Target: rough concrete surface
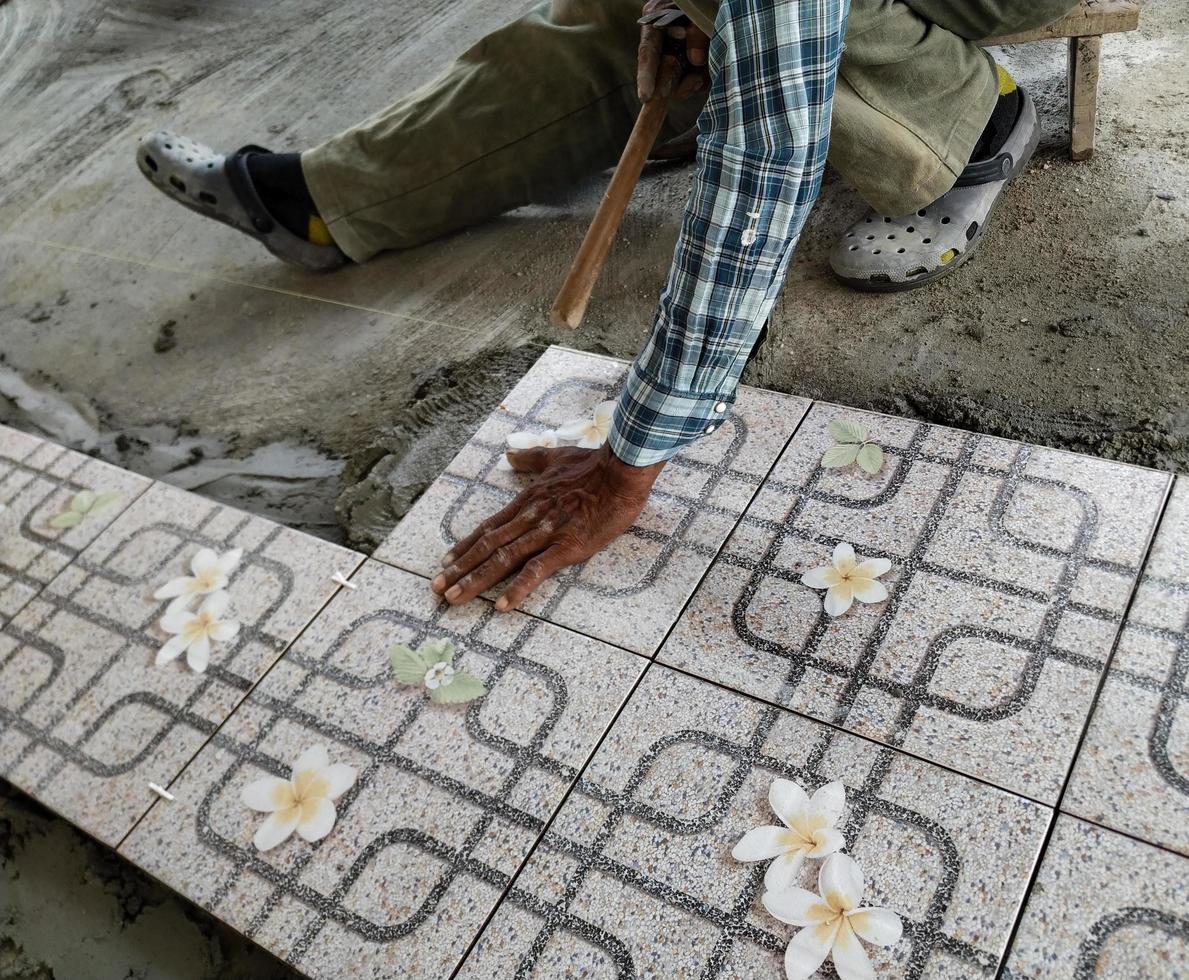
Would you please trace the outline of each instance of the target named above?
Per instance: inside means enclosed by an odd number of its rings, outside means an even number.
[[[325,536],[366,546],[380,539],[547,342],[631,358],[642,343],[675,240],[689,181],[689,166],[657,166],[646,174],[580,332],[552,329],[544,315],[601,194],[603,181],[590,180],[561,202],[529,208],[435,244],[325,276],[309,276],[279,264],[252,242],[171,205],[137,175],[132,157],[137,136],[165,124],[224,149],[255,141],[290,151],[310,146],[424,81],[491,27],[531,6],[520,0],[454,3],[293,0],[12,0],[0,5],[0,419]],[[1007,49],[1000,56],[1036,97],[1046,133],[1040,151],[998,212],[977,254],[956,275],[926,290],[894,297],[855,294],[836,283],[825,265],[829,247],[863,205],[840,181],[830,178],[802,240],[765,349],[745,378],[753,384],[1183,471],[1189,468],[1189,295],[1185,262],[1189,209],[1189,1],[1154,0],[1145,4],[1141,31],[1105,39],[1098,152],[1087,164],[1066,158],[1064,44],[1049,41]],[[36,831],[5,831],[3,881],[39,879],[22,918],[0,927],[0,977],[235,976],[214,925],[123,869],[68,829],[11,797],[3,805]],[[81,959],[69,959],[51,923],[94,921],[77,935]],[[152,899],[130,923],[112,876]],[[186,937],[164,943],[156,921]]]

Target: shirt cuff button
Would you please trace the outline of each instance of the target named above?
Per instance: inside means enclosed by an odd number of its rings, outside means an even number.
[[[720,414],[724,413],[727,409],[728,405],[724,402],[718,402],[714,407],[714,412]]]
[[[707,435],[715,431],[716,427],[714,424],[710,424],[704,430]]]

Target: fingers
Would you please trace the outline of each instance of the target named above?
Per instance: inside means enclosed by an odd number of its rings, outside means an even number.
[[[568,551],[561,545],[555,544],[526,562],[520,572],[499,598],[496,603],[496,609],[502,612],[510,611],[518,608],[521,602],[555,572],[573,563]]]
[[[539,528],[548,531],[554,530],[553,524],[545,521],[548,507],[541,503],[531,503],[502,526],[489,529],[479,536],[466,551],[454,550],[454,560],[430,583],[433,590],[441,595],[465,575],[490,558],[493,554],[529,532]]]
[[[490,557],[446,591],[445,599],[453,605],[468,602],[522,566],[525,561],[549,546],[550,532],[538,527],[519,537],[510,543],[495,550]]]
[[[522,495],[518,495],[515,499],[494,515],[480,523],[470,534],[455,543],[454,547],[443,557],[441,564],[445,567],[454,563],[457,557],[464,554],[486,533],[505,524],[516,516],[526,506]]]
[[[693,70],[683,75],[674,95],[676,99],[681,100],[690,97],[702,89],[708,80],[706,73],[697,70]]]
[[[555,450],[543,447],[536,447],[522,450],[506,450],[505,455],[509,463],[515,471],[522,473],[531,473],[538,474],[544,471],[550,462]]]
[[[691,65],[698,67],[705,67],[708,61],[709,36],[695,25],[691,24],[686,30],[686,56]]]
[[[656,80],[660,64],[664,32],[654,27],[646,25],[642,27],[638,53],[637,88],[640,100],[646,102],[652,99],[655,93]]]

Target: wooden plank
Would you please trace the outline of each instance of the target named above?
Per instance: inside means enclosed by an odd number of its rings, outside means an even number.
[[[978,43],[986,46],[1055,38],[1091,36],[1129,31],[1138,28],[1140,12],[1139,0],[1082,0],[1081,4],[1069,14],[1039,29],[986,39]]]
[[[1069,64],[1068,77],[1070,133],[1071,137],[1070,158],[1075,161],[1088,159],[1093,153],[1097,112],[1097,97],[1099,78],[1099,68],[1102,40],[1101,36],[1069,38]]]

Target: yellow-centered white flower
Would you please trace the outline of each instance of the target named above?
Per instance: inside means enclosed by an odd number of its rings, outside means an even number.
[[[266,851],[284,842],[296,831],[305,841],[314,842],[326,837],[333,828],[337,815],[333,802],[353,785],[357,777],[357,769],[345,764],[330,764],[327,749],[322,746],[313,746],[304,750],[293,765],[290,779],[269,776],[255,781],[242,788],[241,799],[245,805],[257,811],[271,814],[256,831],[253,842],[258,850]]]
[[[197,597],[220,591],[226,588],[231,573],[238,564],[242,556],[242,549],[232,549],[220,555],[208,548],[201,548],[193,557],[190,564],[192,575],[179,577],[171,580],[157,590],[153,596],[156,600],[173,599],[171,607],[187,606]]]
[[[608,400],[601,403],[594,408],[592,415],[589,419],[573,421],[557,429],[555,434],[559,440],[573,443],[582,448],[598,448],[604,444],[609,436],[613,414],[616,402]]]
[[[807,571],[801,578],[803,584],[814,589],[827,589],[823,607],[828,615],[836,617],[846,612],[855,600],[865,603],[876,603],[888,598],[887,588],[876,579],[891,569],[891,563],[887,558],[858,559],[851,544],[840,542],[833,551],[832,564]]]
[[[731,854],[737,861],[750,862],[772,859],[765,875],[765,887],[770,891],[778,891],[791,885],[805,858],[822,858],[839,851],[844,845],[844,837],[834,826],[841,818],[845,805],[845,790],[841,782],[833,782],[822,787],[810,798],[798,784],[784,779],[775,779],[769,791],[769,804],[785,826],[762,826],[749,831],[734,847]]]
[[[509,449],[520,450],[532,448],[555,448],[558,444],[558,436],[554,431],[540,432],[519,431],[508,434],[506,439]]]
[[[860,908],[864,887],[863,873],[858,864],[845,854],[837,853],[826,859],[819,876],[819,895],[799,887],[765,893],[762,900],[767,911],[779,920],[803,928],[796,933],[786,949],[785,969],[788,980],[808,980],[830,955],[840,980],[875,980],[874,969],[860,940],[879,946],[891,946],[900,940],[903,924],[897,914],[886,908]]]
[[[203,672],[208,666],[212,642],[228,643],[238,635],[240,625],[237,621],[222,619],[229,606],[229,595],[225,592],[215,592],[207,597],[196,611],[191,612],[183,607],[171,605],[159,622],[161,627],[166,633],[174,634],[159,651],[156,658],[156,665],[160,666],[173,661],[185,651],[188,665],[196,672]]]

